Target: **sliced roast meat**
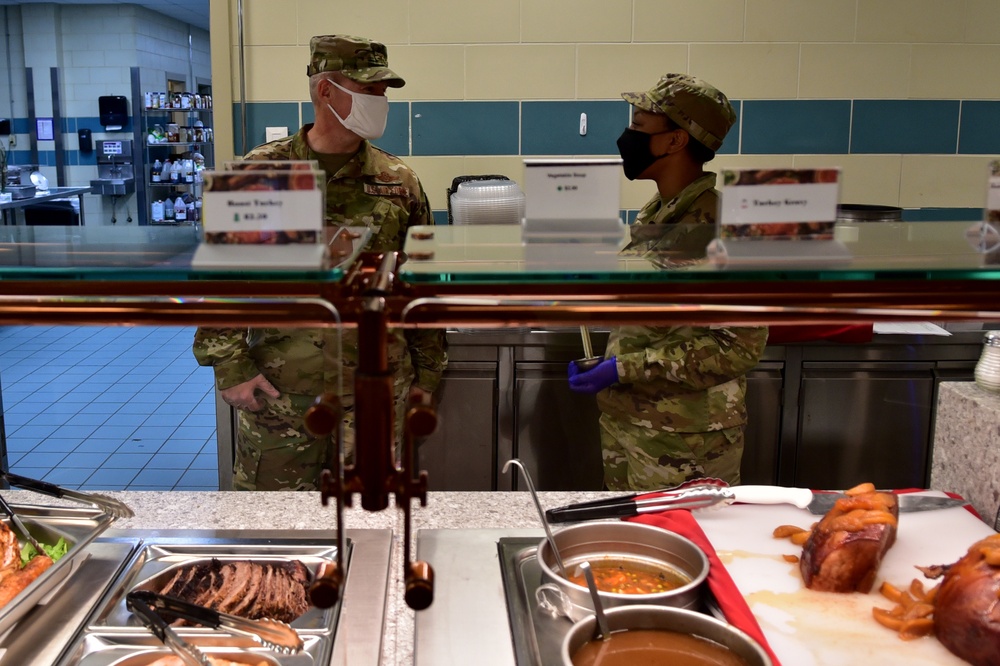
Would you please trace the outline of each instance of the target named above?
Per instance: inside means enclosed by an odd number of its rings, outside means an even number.
[[[298,561],[264,562],[249,560],[221,561],[213,557],[211,561],[180,567],[160,589],[154,591],[218,611],[251,619],[269,618],[290,623],[307,611],[309,607],[306,595],[309,574],[305,565]],[[184,624],[179,618],[174,624]]]

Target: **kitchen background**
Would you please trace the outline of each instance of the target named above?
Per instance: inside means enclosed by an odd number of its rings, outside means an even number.
[[[1000,154],[1000,5],[994,0],[600,0],[498,0],[488,3],[447,0],[387,0],[376,5],[338,0],[203,0],[199,6],[148,0],[148,5],[19,3],[3,6],[6,65],[0,73],[0,115],[14,119],[14,161],[30,140],[24,69],[30,66],[36,116],[52,113],[49,67],[58,67],[64,124],[59,128],[68,185],[85,185],[98,174],[92,157],[78,151],[76,128],[90,127],[95,139],[128,137],[132,127],[108,134],[97,120],[97,96],[130,94],[130,68],[139,68],[142,90],[163,90],[169,77],[193,84],[214,78],[215,158],[221,162],[264,140],[266,127],[295,129],[311,119],[305,71],[311,35],[337,32],[369,36],[388,43],[391,65],[409,84],[391,92],[390,126],[378,145],[404,157],[422,178],[439,222],[446,218],[446,190],[459,174],[500,173],[520,181],[524,156],[615,154],[614,142],[629,119],[620,91],[646,89],[667,71],[685,71],[704,77],[732,97],[740,118],[712,167],[844,167],[843,202],[903,206],[906,219],[980,219],[988,161]],[[143,330],[140,338],[119,338],[126,329],[10,327],[0,332],[0,363],[10,464],[15,471],[83,488],[211,488],[215,477],[212,372],[196,366],[190,352],[191,328]],[[633,214],[652,194],[652,184],[623,182],[622,210]],[[87,196],[87,225],[110,225],[111,207],[104,197]],[[45,173],[53,183],[56,141],[37,142]],[[241,74],[237,6],[242,3],[245,74]],[[782,385],[781,369],[761,367],[761,381]],[[588,114],[589,133],[579,136],[579,114]],[[95,378],[68,384],[86,368]],[[563,377],[544,375],[563,392]],[[246,142],[238,120],[247,114]]]
[[[248,144],[261,143],[267,126],[287,126],[291,132],[311,117],[305,72],[311,35],[342,32],[369,36],[388,44],[390,65],[408,81],[406,87],[393,91],[389,133],[380,143],[415,167],[437,211],[446,209],[445,193],[455,175],[496,172],[520,180],[524,155],[615,155],[615,140],[628,121],[628,107],[618,93],[649,88],[666,71],[687,72],[707,79],[733,99],[740,117],[712,167],[844,167],[842,202],[903,206],[908,219],[978,219],[984,202],[986,163],[1000,151],[1000,4],[993,0],[547,0],[493,0],[387,0],[378,4],[320,0],[243,1]],[[236,0],[211,0],[214,74],[219,82],[230,79],[232,100],[240,102]],[[622,209],[639,209],[653,192],[650,183],[623,181]],[[583,138],[578,133],[580,112],[588,113],[589,131]],[[230,136],[220,114],[218,135]],[[217,105],[226,87],[217,85]]]

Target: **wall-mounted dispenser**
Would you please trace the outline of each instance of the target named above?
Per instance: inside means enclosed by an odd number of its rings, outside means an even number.
[[[93,143],[91,130],[86,128],[78,129],[79,151],[83,153],[89,153],[93,151]]]
[[[117,131],[122,129],[126,123],[128,118],[128,111],[126,98],[123,96],[100,96],[98,100],[99,104],[99,118],[101,125],[103,125],[107,131]]]

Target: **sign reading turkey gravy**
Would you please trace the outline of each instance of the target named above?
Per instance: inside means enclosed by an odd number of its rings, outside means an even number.
[[[803,239],[832,240],[839,194],[839,169],[826,169],[777,169],[723,170],[721,174],[722,194],[718,237],[737,239]]]

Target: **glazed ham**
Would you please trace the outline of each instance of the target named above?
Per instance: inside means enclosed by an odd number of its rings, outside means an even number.
[[[974,544],[962,558],[953,565],[921,569],[927,576],[936,577],[943,573],[944,577],[934,600],[934,632],[938,639],[953,653],[974,666],[996,666],[1000,661],[1000,534],[994,534]]]
[[[241,560],[223,562],[214,558],[210,561],[178,568],[169,581],[157,592],[222,612],[250,619],[269,618],[290,623],[307,611],[309,606],[306,596],[309,573],[305,565],[298,561],[276,562],[261,562]]]
[[[875,492],[873,484],[863,484],[848,491],[847,497],[839,500],[814,528],[804,546],[800,563],[800,568],[806,587],[814,590],[837,592],[870,592],[880,564],[885,553],[895,540],[898,515],[898,504],[893,494]]]

